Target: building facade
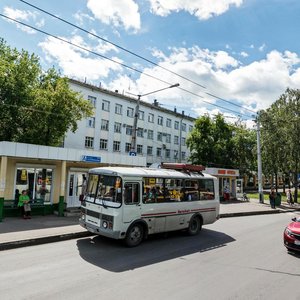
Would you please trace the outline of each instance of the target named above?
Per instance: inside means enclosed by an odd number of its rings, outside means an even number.
[[[186,142],[189,133],[193,127],[194,119],[181,113],[163,108],[158,105],[157,101],[152,104],[141,101],[137,120],[136,143],[136,148],[133,154],[131,150],[132,134],[137,100],[119,93],[110,91],[81,82],[70,80],[71,89],[80,92],[84,98],[90,101],[94,108],[93,116],[78,122],[78,128],[75,133],[67,132],[62,147],[51,147],[3,141],[0,142],[0,201],[2,205],[14,199],[16,191],[28,190],[32,199],[42,199],[45,204],[51,206],[63,201],[65,206],[70,208],[80,206],[79,198],[83,184],[89,169],[94,167],[111,165],[126,166],[148,166],[154,163],[167,162],[187,162],[189,154]]]
[[[128,155],[131,151],[131,146],[136,105],[137,105],[137,99],[121,94],[117,91],[113,92],[107,90],[74,80],[70,80],[70,85],[72,89],[81,93],[83,97],[91,102],[94,108],[94,113],[92,117],[82,120],[78,124],[78,130],[74,133],[68,132],[64,141],[64,147],[78,149],[90,149],[95,151],[112,153],[115,155]],[[185,115],[183,111],[180,113],[160,107],[156,99],[153,104],[141,101],[140,102],[137,122],[136,139],[136,147],[134,155],[146,157],[146,162],[148,166],[154,163],[167,162],[187,162],[190,153],[186,145],[186,140],[190,131],[192,130],[195,119]]]

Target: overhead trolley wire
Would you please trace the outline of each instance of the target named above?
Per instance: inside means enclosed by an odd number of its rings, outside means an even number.
[[[79,30],[95,37],[124,51],[149,63],[164,70],[168,72],[192,83],[205,89],[206,89],[206,87],[182,75],[175,72],[156,63],[138,54],[123,47],[104,38],[99,36],[94,33],[87,30],[56,15],[37,6],[32,4],[27,1],[23,0],[18,0],[21,2],[38,10],[71,26]],[[222,98],[213,94],[208,92],[203,92],[206,94],[214,98],[232,105],[243,109],[256,114],[256,112],[250,109],[243,106]]]
[[[120,62],[112,59],[96,52],[74,43],[47,32],[30,25],[23,22],[7,16],[1,13],[0,12],[0,16],[15,22],[19,24],[32,29],[43,34],[68,44],[95,55],[112,62],[120,65],[126,68],[144,75],[151,78],[159,81],[168,85],[172,85],[173,84],[166,81],[149,74]],[[212,103],[203,99],[203,96],[197,94],[186,89],[180,87],[176,87],[179,89],[195,96],[201,98],[201,101],[208,104],[236,114],[244,116],[248,118],[252,117],[252,116],[235,111],[226,107],[221,106],[214,103]],[[229,104],[233,104],[235,103],[231,103]]]
[[[82,31],[99,39],[116,47],[122,50],[147,62],[155,66],[163,69],[179,77],[188,81],[205,89],[206,89],[206,87],[186,77],[175,72],[156,63],[152,61],[121,46],[108,40],[93,33],[79,26],[68,21],[49,12],[26,1],[22,0],[18,0],[46,14],[50,15],[50,16],[59,20],[73,27]]]

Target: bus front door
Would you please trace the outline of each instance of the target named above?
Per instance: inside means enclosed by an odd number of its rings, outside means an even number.
[[[140,183],[138,182],[125,182],[124,184],[123,197],[124,201],[123,214],[123,221],[124,223],[128,223],[140,218],[141,216],[141,209],[140,188]]]
[[[87,173],[85,172],[69,172],[68,181],[68,186],[67,203],[67,207],[80,207],[81,205],[81,201],[80,203],[79,197],[82,193],[83,188],[86,183],[85,180]]]

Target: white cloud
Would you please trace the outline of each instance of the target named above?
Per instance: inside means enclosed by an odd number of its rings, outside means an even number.
[[[138,5],[132,0],[87,0],[87,6],[91,11],[96,19],[98,19],[105,24],[112,25],[116,27],[120,27],[123,26],[127,31],[132,30],[135,32],[139,30],[141,26],[140,15],[138,9]]]
[[[259,51],[262,52],[263,52],[266,47],[266,46],[267,45],[263,44],[259,47]]]
[[[74,18],[78,21],[79,25],[83,26],[81,25],[83,25],[85,20],[94,21],[94,18],[92,17],[88,14],[83,13],[80,11],[79,11],[74,14]]]
[[[173,84],[179,82],[181,87],[174,89],[166,90],[154,95],[142,98],[152,103],[154,98],[157,98],[159,102],[169,106],[176,106],[179,110],[192,111],[196,114],[222,110],[216,105],[233,110],[229,113],[239,112],[250,116],[254,113],[246,110],[240,111],[240,107],[232,106],[228,103],[206,94],[209,93],[254,111],[267,108],[283,94],[287,87],[294,88],[298,88],[300,84],[300,67],[299,69],[300,58],[297,54],[287,51],[283,53],[276,51],[269,52],[264,59],[253,62],[247,65],[241,65],[229,54],[222,51],[211,51],[197,47],[191,48],[171,48],[171,53],[167,55],[161,51],[157,50],[153,51],[156,57],[160,58],[160,65],[166,68],[206,87],[206,90],[192,83],[156,67],[144,69],[145,73]],[[142,74],[136,82],[134,94],[143,93],[166,87],[168,85],[152,79]],[[122,80],[119,76],[117,89],[121,89]],[[114,80],[109,85],[114,87]],[[207,102],[214,104],[210,106]],[[190,93],[183,90],[191,91]]]
[[[214,16],[220,15],[224,13],[230,9],[230,6],[234,6],[238,7],[243,4],[243,0],[175,0],[149,0],[151,7],[151,11],[155,14],[162,16],[166,16],[173,12],[186,11],[192,15],[196,16],[199,20],[206,20]]]
[[[35,26],[39,28],[43,27],[45,22],[45,20],[44,19],[36,20],[39,15],[38,13],[16,9],[9,7],[4,7],[3,12],[3,14],[11,18],[21,22],[28,23],[33,20]],[[8,22],[16,24],[17,28],[29,34],[35,34],[36,32],[35,30],[25,26],[17,23],[11,20],[7,19]]]
[[[190,48],[169,48],[172,52],[168,58],[161,50],[154,49],[152,53],[153,56],[174,64],[177,62],[181,62],[198,61],[206,62],[216,69],[223,69],[235,67],[239,66],[239,62],[234,58],[224,51],[210,51],[207,49],[202,49],[197,46]]]
[[[106,78],[110,73],[112,71],[117,72],[121,72],[121,67],[117,64],[107,60],[95,56],[91,56],[88,52],[70,45],[51,37],[49,37],[39,44],[45,54],[47,61],[51,63],[56,63],[62,71],[63,75],[71,77],[82,78],[86,78],[89,80],[93,81],[93,80],[97,81],[102,78]],[[74,43],[88,49],[90,48],[84,42],[81,37],[75,36],[70,40]],[[113,60],[121,62],[119,58],[112,58]]]
[[[239,54],[243,57],[248,57],[249,56],[248,53],[247,53],[243,51]]]

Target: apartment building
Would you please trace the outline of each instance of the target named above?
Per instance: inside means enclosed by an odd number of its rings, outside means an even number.
[[[64,142],[64,148],[83,149],[89,149],[103,153],[112,153],[115,158],[119,155],[135,155],[145,157],[147,165],[163,162],[187,162],[190,153],[186,145],[186,140],[190,131],[192,130],[195,119],[184,114],[184,112],[179,112],[161,107],[156,99],[152,104],[142,101],[140,101],[137,123],[136,138],[136,150],[132,152],[131,145],[137,99],[128,96],[115,90],[114,92],[82,82],[70,79],[70,85],[72,89],[81,93],[85,98],[91,102],[94,108],[94,115],[87,119],[81,120],[78,124],[78,128],[75,133],[67,132]]]

